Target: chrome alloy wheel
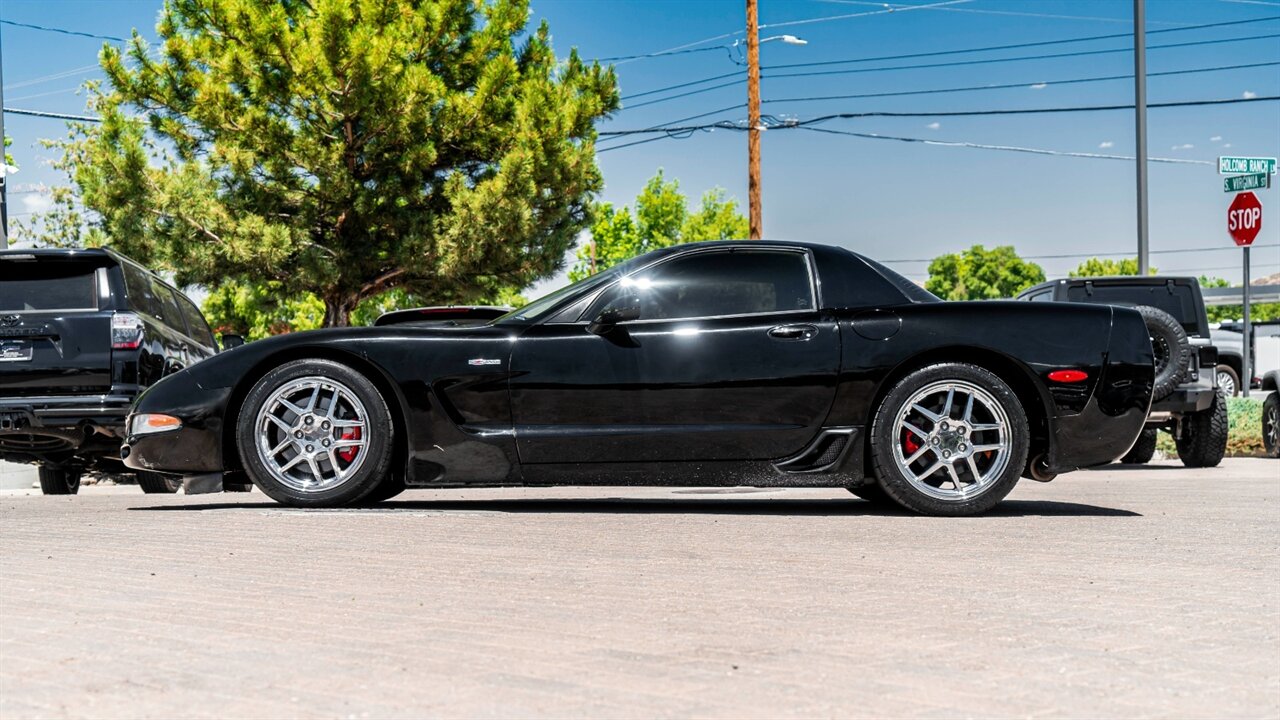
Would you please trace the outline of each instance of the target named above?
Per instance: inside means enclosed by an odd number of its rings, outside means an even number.
[[[1216,376],[1218,386],[1227,397],[1234,396],[1237,392],[1236,383],[1231,373],[1223,371],[1217,371]]]
[[[960,502],[976,497],[997,481],[1007,468],[1011,453],[1011,431],[1007,413],[990,393],[975,384],[959,380],[948,380],[933,383],[916,392],[899,412],[895,427],[894,457],[908,482],[924,494],[943,501]]]
[[[276,480],[293,489],[305,493],[325,491],[341,485],[355,473],[364,462],[366,453],[368,412],[351,388],[329,378],[310,376],[291,380],[274,391],[262,405],[256,419],[258,457]]]

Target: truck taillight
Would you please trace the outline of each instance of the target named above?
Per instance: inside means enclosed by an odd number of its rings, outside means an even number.
[[[141,344],[144,328],[141,318],[134,313],[118,312],[113,315],[112,322],[112,349],[130,350],[137,349]]]

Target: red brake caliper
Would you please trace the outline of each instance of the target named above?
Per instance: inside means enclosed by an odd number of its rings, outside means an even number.
[[[358,452],[359,447],[346,447],[338,450],[336,455],[348,463],[352,462]],[[359,427],[352,427],[344,430],[339,440],[357,440],[361,439],[361,431]]]
[[[904,428],[902,442],[906,457],[909,457],[915,453],[920,448],[920,444],[914,439],[914,433]]]

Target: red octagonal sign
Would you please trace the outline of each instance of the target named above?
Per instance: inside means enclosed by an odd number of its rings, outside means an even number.
[[[1228,209],[1227,218],[1228,232],[1238,246],[1248,246],[1253,242],[1259,233],[1262,223],[1262,205],[1253,192],[1243,192],[1236,196]]]

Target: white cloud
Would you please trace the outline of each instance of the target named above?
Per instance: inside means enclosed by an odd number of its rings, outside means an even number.
[[[941,126],[940,122],[936,122],[931,123],[926,126],[929,129],[934,130],[938,130]]]
[[[1103,141],[1097,146],[1101,149],[1111,148],[1115,145],[1113,141]]]
[[[1242,97],[1245,99],[1253,99],[1257,97],[1257,92],[1247,90],[1243,92]]]
[[[31,193],[23,195],[21,201],[26,212],[37,213],[43,212],[49,210],[53,205],[53,200],[48,194],[42,193]]]
[[[1195,146],[1189,143],[1184,143],[1186,144],[1172,146],[1171,150],[1186,150],[1193,149]]]
[[[1232,146],[1232,144],[1230,143],[1226,143],[1221,147],[1226,148],[1231,148]]]
[[[1218,135],[1210,138],[1208,139],[1212,142],[1219,142],[1223,139],[1222,136]]]
[[[1036,90],[1040,90],[1047,87],[1047,83],[1038,83],[1030,86],[1030,89]]]

